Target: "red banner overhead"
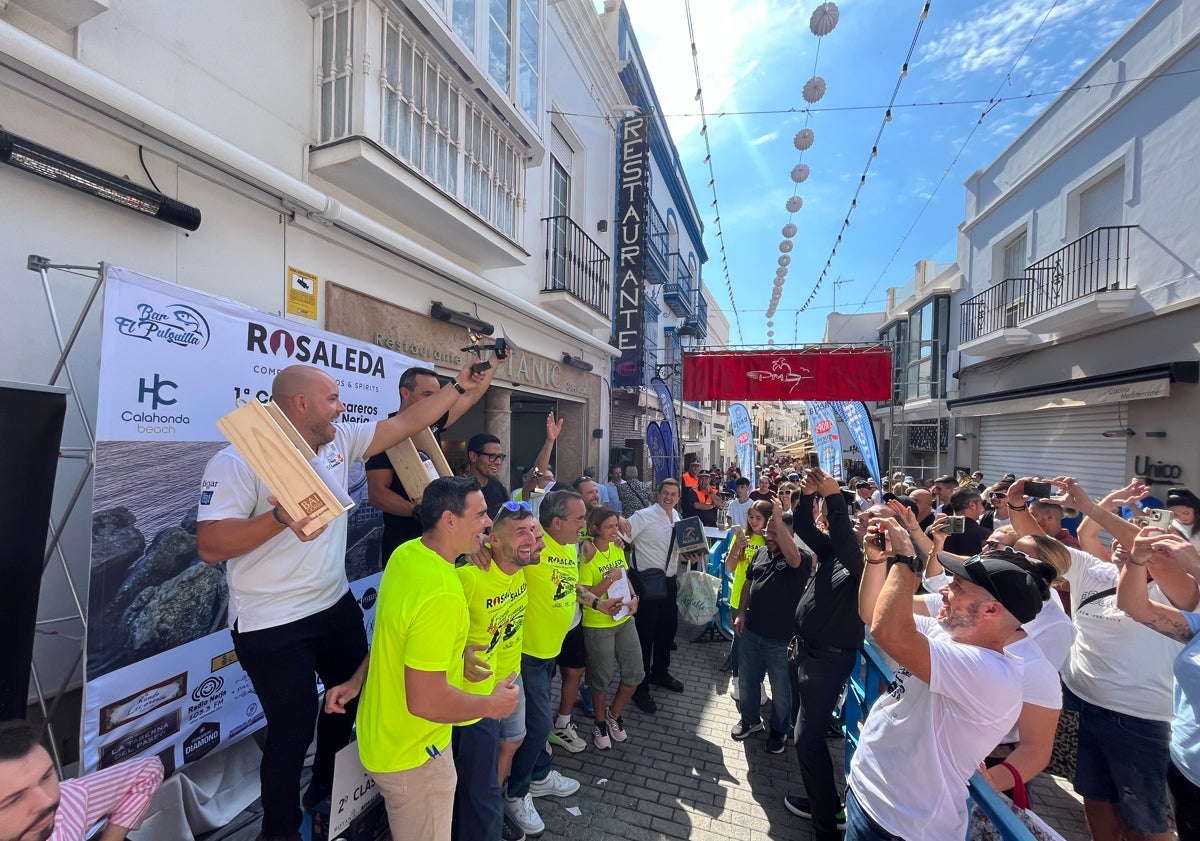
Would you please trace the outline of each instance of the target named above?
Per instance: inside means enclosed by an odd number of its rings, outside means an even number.
[[[760,400],[888,400],[891,396],[891,351],[884,348],[860,348],[829,346],[816,346],[804,350],[768,351],[723,351],[684,353],[683,400],[690,401],[755,399]]]

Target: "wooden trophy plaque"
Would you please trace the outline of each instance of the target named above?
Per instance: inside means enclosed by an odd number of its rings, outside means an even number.
[[[399,479],[411,501],[418,504],[426,487],[435,478],[452,476],[453,474],[439,443],[431,430],[426,428],[390,448],[386,452]],[[429,465],[421,457],[422,452],[428,457]]]
[[[310,536],[354,506],[342,489],[332,489],[310,462],[316,455],[276,404],[251,400],[216,421],[218,427],[293,520],[311,518],[302,531]]]

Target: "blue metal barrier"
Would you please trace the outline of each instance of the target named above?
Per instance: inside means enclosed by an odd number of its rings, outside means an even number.
[[[843,709],[842,728],[845,740],[845,771],[848,776],[853,754],[859,743],[861,727],[870,709],[882,693],[886,691],[893,679],[893,673],[878,647],[868,638],[859,653],[853,670],[847,684]],[[968,782],[970,798],[993,823],[1004,841],[1036,841],[1035,837],[977,771]]]
[[[730,530],[710,548],[708,563],[708,573],[721,579],[721,587],[718,602],[718,613],[713,622],[718,630],[730,641],[733,637],[733,616],[730,606],[730,597],[732,578],[725,566],[725,560],[733,539],[733,531]]]

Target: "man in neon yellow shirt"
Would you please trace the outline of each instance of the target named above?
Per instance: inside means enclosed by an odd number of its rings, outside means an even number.
[[[528,504],[508,502],[501,506],[494,522],[489,542],[491,560],[486,569],[468,563],[457,568],[470,616],[467,651],[484,664],[471,669],[476,660],[468,655],[468,671],[464,691],[475,694],[488,695],[499,676],[516,673],[520,670],[523,628],[528,599],[524,568],[538,562],[536,521]],[[488,717],[454,726],[452,743],[458,779],[455,793],[452,838],[464,841],[497,841],[502,838],[521,838],[523,833],[511,826],[502,836],[503,807],[498,774],[503,722]]]
[[[545,531],[545,547],[539,563],[524,570],[529,590],[521,658],[521,673],[526,705],[526,737],[513,759],[504,806],[506,813],[528,835],[541,835],[545,827],[532,802],[532,797],[550,795],[566,798],[579,789],[578,781],[564,777],[551,767],[551,760],[544,747],[553,725],[551,706],[551,677],[560,652],[567,653],[563,643],[570,629],[578,624],[577,593],[579,570],[577,539],[586,517],[586,506],[581,496],[574,491],[556,489],[545,495],[538,518]],[[573,678],[576,691],[583,672],[582,632],[580,632],[578,660],[573,664],[558,663],[566,669],[570,665],[574,673],[565,675],[564,682]]]
[[[401,545],[391,557],[380,584],[372,653],[349,682],[328,690],[325,709],[337,712],[363,688],[357,722],[361,762],[372,774],[384,798],[393,841],[449,841],[456,775],[451,748],[451,724],[483,717],[501,719],[515,709],[519,696],[512,673],[497,682],[488,695],[463,692],[464,657],[469,624],[467,603],[453,564],[460,555],[478,552],[484,531],[491,525],[484,496],[473,479],[443,476],[426,487],[418,511],[424,535]]]

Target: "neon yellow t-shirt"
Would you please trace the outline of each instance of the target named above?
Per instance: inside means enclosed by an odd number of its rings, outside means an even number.
[[[575,617],[576,597],[575,587],[579,579],[578,547],[575,543],[565,546],[556,542],[549,534],[544,534],[545,548],[541,555],[540,563],[526,567],[524,572],[528,586],[528,600],[524,628],[523,653],[541,659],[555,658],[560,652],[563,640]]]
[[[493,562],[486,572],[471,564],[465,564],[457,569],[467,603],[470,618],[467,645],[487,644],[488,648],[476,655],[487,661],[492,670],[492,675],[479,682],[464,680],[463,690],[468,693],[484,695],[490,694],[497,682],[513,672],[519,673],[524,621],[528,597],[524,569],[510,575]]]
[[[580,583],[590,587],[600,583],[607,572],[614,569],[621,569],[627,572],[628,568],[623,548],[611,544],[605,553],[597,549],[592,560],[581,564]],[[616,621],[609,615],[585,606],[582,620],[584,627],[599,628],[610,628],[618,626],[631,618],[627,615]]]
[[[469,625],[467,604],[454,566],[423,544],[419,538],[398,546],[384,571],[378,597],[371,660],[357,715],[358,738],[361,760],[366,769],[373,772],[398,772],[421,766],[430,758],[430,750],[445,751],[451,739],[451,725],[432,722],[410,714],[406,696],[405,667],[428,672],[445,672],[448,684],[461,689],[463,682],[463,654]]]
[[[746,580],[746,575],[749,563],[759,548],[765,546],[765,540],[760,534],[750,534],[748,539],[743,558],[739,560],[735,569],[730,594],[730,606],[735,610],[739,607],[741,593]]]

